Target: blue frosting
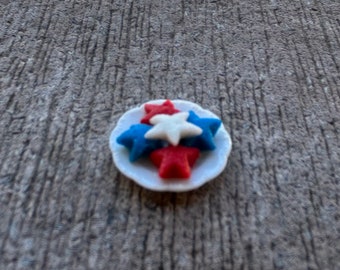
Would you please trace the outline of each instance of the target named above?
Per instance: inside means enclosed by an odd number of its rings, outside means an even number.
[[[144,124],[136,124],[131,126],[128,130],[122,133],[117,139],[117,143],[122,145],[129,149],[130,153],[129,155],[129,159],[131,162],[135,161],[141,157],[147,155],[153,151],[164,146],[162,140],[145,139],[144,136],[146,132],[150,130],[152,126]]]
[[[214,150],[216,146],[213,140],[213,138],[221,125],[221,120],[216,118],[201,118],[196,114],[192,111],[189,111],[189,116],[187,120],[189,122],[196,125],[202,129],[203,130],[202,134],[194,137],[182,139],[181,144],[187,146],[191,147],[195,147],[203,151],[210,150]]]

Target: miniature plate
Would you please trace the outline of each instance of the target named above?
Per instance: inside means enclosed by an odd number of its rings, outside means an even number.
[[[199,157],[192,168],[190,178],[186,179],[163,179],[158,176],[158,168],[152,164],[150,160],[146,158],[141,158],[134,162],[129,162],[129,152],[124,146],[117,143],[117,137],[134,124],[140,123],[140,119],[145,115],[144,105],[130,110],[123,114],[110,136],[110,148],[112,152],[114,162],[116,166],[124,175],[133,180],[138,184],[150,190],[157,191],[183,192],[195,189],[201,186],[207,182],[213,179],[221,173],[227,164],[227,160],[231,150],[232,143],[229,135],[222,123],[214,137],[214,141],[216,146],[216,150],[201,152]],[[188,101],[178,100],[171,100],[175,107],[181,111],[186,111],[193,110],[198,116],[208,118],[218,118],[215,114],[202,108],[196,104]],[[161,104],[166,100],[156,100],[147,102],[147,104]]]

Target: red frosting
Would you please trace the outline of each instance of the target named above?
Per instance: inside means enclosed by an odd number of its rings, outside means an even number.
[[[164,179],[175,178],[183,178],[181,179],[189,178],[191,173],[191,168],[199,156],[200,151],[196,148],[191,147],[187,147],[179,145],[180,146],[170,146],[163,148],[158,149],[152,152],[150,156],[151,161],[159,168],[159,176]]]
[[[169,100],[167,100],[160,105],[150,104],[146,104],[144,105],[144,109],[146,113],[146,115],[141,119],[141,123],[146,124],[150,124],[149,120],[154,116],[158,114],[166,114],[171,115],[180,111],[174,107],[174,104]]]

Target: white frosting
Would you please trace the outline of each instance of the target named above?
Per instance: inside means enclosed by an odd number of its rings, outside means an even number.
[[[199,127],[187,121],[189,114],[188,112],[181,112],[171,115],[162,114],[156,115],[150,119],[150,123],[154,125],[145,135],[145,139],[162,139],[167,141],[174,146],[178,145],[181,138],[191,137],[196,136],[202,134],[202,129]]]

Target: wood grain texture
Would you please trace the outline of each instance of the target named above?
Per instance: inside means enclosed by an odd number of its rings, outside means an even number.
[[[340,2],[333,0],[258,0],[194,1],[76,0],[68,1],[46,0],[0,1],[0,265],[0,269],[198,269],[340,269],[340,147],[339,140],[340,118]],[[185,99],[198,103],[220,116],[231,134],[233,147],[227,168],[218,178],[195,191],[177,194],[152,192],[141,188],[120,174],[114,166],[108,146],[108,137],[117,120],[125,111],[149,100],[158,98]]]

